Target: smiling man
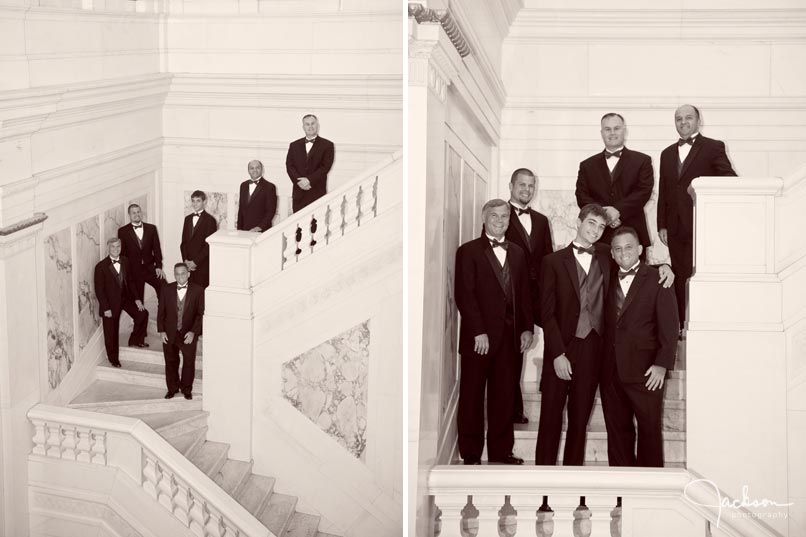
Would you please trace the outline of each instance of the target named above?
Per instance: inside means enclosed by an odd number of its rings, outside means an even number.
[[[319,125],[318,118],[312,114],[308,114],[303,117],[302,124],[305,136],[289,144],[286,160],[287,173],[293,185],[292,196],[292,208],[295,213],[326,194],[327,176],[334,162],[335,156],[335,147],[333,143],[319,135]]]
[[[600,390],[607,432],[609,466],[663,467],[662,406],[665,373],[674,366],[679,324],[674,292],[660,284],[658,270],[640,262],[641,247],[636,230],[629,227],[621,227],[614,233],[610,253],[620,269],[614,274],[605,308],[605,357],[602,370]],[[636,451],[636,429],[633,419],[637,422],[637,456]]]
[[[277,211],[277,195],[275,185],[263,178],[263,164],[258,159],[248,162],[248,172],[250,179],[242,182],[239,188],[239,204],[236,229],[244,231],[257,232],[264,232],[272,227],[272,221]]]
[[[602,338],[604,334],[604,300],[607,295],[612,266],[607,245],[596,244],[604,232],[608,217],[601,205],[589,204],[581,209],[577,222],[577,235],[569,246],[545,257],[541,273],[541,313],[545,340],[541,383],[542,397],[536,449],[536,465],[556,465],[562,429],[564,407],[568,404],[567,434],[563,458],[563,465],[582,465],[584,461],[586,430],[599,380],[601,362]]]
[[[692,105],[683,105],[675,111],[675,127],[681,138],[661,152],[659,191],[657,211],[657,225],[661,241],[668,246],[673,269],[676,275],[675,288],[680,321],[683,326],[686,315],[686,284],[693,271],[693,219],[694,204],[688,190],[693,179],[702,176],[736,176],[726,155],[725,144],[721,141],[708,138],[700,134],[700,111]]]
[[[455,300],[461,316],[459,351],[461,358],[460,392],[458,410],[458,442],[460,454],[466,465],[480,464],[485,438],[484,426],[485,422],[484,404],[486,388],[487,410],[487,450],[489,463],[522,464],[523,460],[512,453],[514,442],[512,415],[513,400],[512,381],[517,354],[523,352],[531,345],[533,334],[533,320],[529,298],[529,287],[525,254],[519,247],[505,239],[510,217],[510,206],[504,200],[494,199],[483,205],[482,216],[485,231],[482,236],[464,244],[457,250],[455,270]]]

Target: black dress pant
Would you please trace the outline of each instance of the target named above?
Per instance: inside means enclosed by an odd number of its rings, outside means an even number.
[[[194,335],[193,342],[189,344],[184,344],[184,336],[181,332],[177,331],[173,340],[163,344],[163,348],[165,364],[166,385],[169,392],[175,393],[181,391],[184,393],[191,393],[195,374],[196,351],[198,339],[198,335]],[[179,366],[180,360],[179,356],[180,350],[182,354],[182,362],[181,375],[180,377]]]
[[[668,244],[672,268],[675,275],[674,287],[679,311],[679,319],[681,328],[685,327],[686,313],[687,309],[686,288],[688,280],[693,275],[693,243],[691,238],[682,238],[673,236],[668,238]]]
[[[514,346],[514,328],[507,327],[500,346],[494,354],[481,355],[474,353],[461,356],[461,370],[458,415],[458,443],[460,455],[464,460],[481,460],[484,443],[484,412],[485,386],[487,393],[487,450],[488,460],[502,460],[512,453],[514,438],[512,419],[512,407],[513,401],[512,382],[515,359],[518,350]]]
[[[163,280],[156,276],[155,268],[152,266],[147,267],[141,266],[133,270],[133,278],[136,289],[139,293],[139,296],[145,297],[144,292],[145,284],[148,283],[154,290],[159,301],[159,298]]]
[[[609,466],[663,467],[662,406],[664,389],[658,389],[650,392],[644,383],[623,383],[614,373],[609,381],[602,385],[600,389],[607,432]],[[633,420],[634,416],[637,423],[637,458],[636,455],[636,430]]]
[[[562,429],[564,407],[568,402],[566,439],[563,460],[563,465],[583,465],[585,453],[586,430],[595,398],[601,370],[602,339],[593,329],[585,339],[574,338],[567,347],[565,355],[570,360],[572,372],[570,381],[562,380],[556,375],[552,361],[544,363],[541,385],[541,408],[536,449],[536,465],[556,465]]]
[[[195,284],[200,285],[204,288],[207,288],[209,285],[209,260],[202,263],[198,263],[196,269],[190,272],[189,281]]]
[[[104,341],[108,360],[113,363],[119,362],[119,326],[121,311],[112,310],[112,317],[107,317],[101,314],[104,337]],[[133,329],[128,341],[128,345],[139,345],[143,343],[146,335],[146,329],[148,321],[148,310],[140,311],[132,300],[124,300],[122,306],[122,311],[125,311],[133,320]]]

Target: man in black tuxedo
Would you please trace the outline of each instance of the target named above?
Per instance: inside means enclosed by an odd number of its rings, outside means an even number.
[[[173,398],[175,394],[181,390],[186,399],[192,399],[192,390],[195,372],[195,362],[198,337],[201,332],[204,307],[204,288],[188,281],[190,273],[185,263],[177,263],[174,267],[175,282],[164,285],[159,303],[157,322],[157,328],[163,344],[167,388],[166,399]],[[179,372],[179,353],[181,349],[182,355],[182,365],[181,378]]]
[[[510,242],[517,245],[526,253],[532,313],[535,324],[542,326],[539,313],[539,297],[540,269],[544,256],[553,252],[550,226],[547,217],[529,207],[537,188],[537,178],[531,170],[521,167],[512,173],[509,187],[510,191],[510,218],[505,237]],[[513,423],[528,424],[528,418],[524,415],[521,386],[521,376],[523,364],[523,353],[516,357],[513,373],[514,386]]]
[[[240,184],[239,206],[236,229],[254,232],[264,232],[272,227],[272,220],[275,215],[277,207],[277,195],[275,185],[262,177],[263,171],[263,164],[256,159],[248,163],[248,171],[250,179]]]
[[[608,218],[608,226],[600,240],[601,244],[610,244],[614,230],[621,225],[631,226],[637,231],[641,245],[645,248],[651,244],[646,222],[644,207],[650,198],[654,185],[654,178],[651,159],[648,155],[625,148],[626,128],[624,118],[618,113],[607,113],[601,119],[601,135],[605,145],[604,151],[595,154],[580,163],[576,188],[576,197],[579,208],[594,203],[603,206]]]
[[[456,254],[455,277],[455,300],[461,316],[459,351],[461,358],[461,368],[458,416],[458,441],[460,454],[466,464],[479,464],[484,446],[484,410],[485,386],[487,393],[487,439],[488,461],[509,464],[522,464],[523,460],[513,455],[514,438],[512,420],[512,382],[516,356],[531,345],[533,334],[533,321],[529,299],[528,268],[525,254],[519,247],[505,240],[505,233],[509,223],[510,206],[504,200],[494,199],[484,205],[482,215],[485,231],[484,235],[460,246]]]
[[[674,291],[660,284],[658,269],[641,263],[639,258],[642,249],[636,231],[629,227],[621,227],[614,233],[611,244],[611,253],[620,270],[613,277],[605,309],[606,341],[600,388],[608,442],[608,460],[610,466],[630,466],[663,467],[663,454],[662,417],[663,387],[666,371],[673,368],[677,346],[677,336],[679,328],[678,313]],[[633,423],[634,418],[637,423],[637,458],[636,453],[636,429]]]
[[[105,346],[108,359],[115,367],[121,367],[118,355],[119,351],[119,323],[121,312],[125,311],[134,321],[133,329],[128,342],[129,346],[147,347],[145,340],[148,313],[142,302],[142,295],[138,294],[133,275],[133,271],[127,259],[121,256],[121,241],[117,238],[110,238],[107,242],[109,255],[96,264],[94,271],[94,281],[95,293],[99,303],[99,313],[102,319]]]
[[[209,285],[209,246],[205,239],[217,231],[218,226],[214,217],[205,211],[206,201],[206,193],[196,190],[191,195],[191,200],[193,212],[186,216],[184,220],[180,249],[182,257],[190,272],[190,281],[205,288]]]
[[[545,257],[541,272],[541,304],[544,335],[544,357],[541,382],[542,393],[540,418],[536,448],[536,465],[556,465],[561,437],[564,406],[568,403],[567,433],[563,461],[563,465],[582,465],[584,461],[586,428],[593,405],[601,368],[602,337],[604,333],[604,300],[607,295],[611,271],[611,262],[607,245],[595,244],[601,237],[607,225],[607,214],[601,206],[592,203],[581,208],[577,222],[577,234],[572,244]]]
[[[286,167],[288,175],[293,185],[292,196],[292,208],[295,213],[326,194],[327,176],[334,162],[335,151],[334,144],[330,141],[318,136],[319,124],[316,116],[310,114],[303,116],[303,129],[306,136],[290,143],[286,159]]]
[[[139,296],[144,297],[145,283],[149,284],[154,290],[158,299],[160,295],[160,289],[165,278],[162,268],[162,253],[157,229],[155,225],[143,222],[141,206],[132,203],[128,208],[130,223],[119,228],[117,234],[122,246],[121,255],[127,258],[132,269],[134,283]]]
[[[680,323],[684,324],[686,316],[686,284],[693,272],[693,200],[688,191],[692,180],[701,176],[736,176],[727,157],[724,142],[705,137],[699,133],[700,121],[699,109],[691,105],[683,105],[675,111],[675,125],[681,139],[661,152],[657,224],[661,241],[668,246],[673,269],[677,277],[675,287]]]

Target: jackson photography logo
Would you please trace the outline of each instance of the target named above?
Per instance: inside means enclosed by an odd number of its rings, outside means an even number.
[[[721,491],[713,481],[705,479],[697,479],[689,482],[684,489],[684,496],[686,500],[695,505],[714,508],[718,508],[716,527],[718,528],[723,516],[723,511],[727,511],[731,518],[788,519],[788,511],[774,508],[784,508],[794,505],[794,502],[786,503],[781,503],[765,498],[756,499],[749,496],[749,485],[742,485],[742,495],[740,499],[733,499],[722,495]],[[751,512],[746,508],[767,509],[773,508],[767,512]],[[701,503],[702,500],[709,500],[715,497],[716,503]]]

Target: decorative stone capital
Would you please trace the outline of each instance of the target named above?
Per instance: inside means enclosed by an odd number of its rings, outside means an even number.
[[[35,213],[32,217],[18,222],[11,225],[0,228],[0,261],[13,256],[22,251],[34,247],[37,234],[42,229],[44,221],[49,217],[44,213]]]
[[[447,35],[439,24],[427,22],[422,24],[410,24],[409,31],[409,85],[414,86],[427,86],[443,103],[447,98],[447,87],[458,74],[458,66],[461,61],[461,57],[451,44]]]
[[[417,3],[408,3],[408,13],[418,24],[429,23],[439,23],[462,59],[471,53],[470,47],[463,33],[453,17],[450,10],[436,10],[428,8],[421,4]]]

